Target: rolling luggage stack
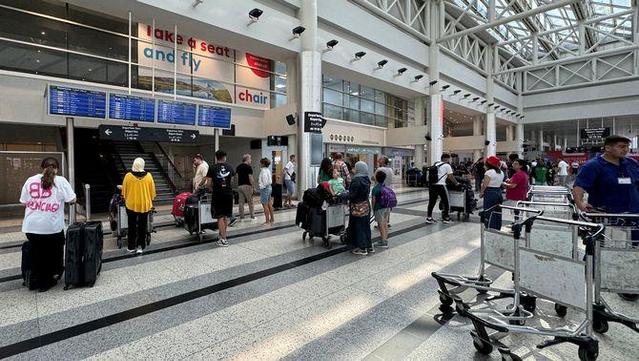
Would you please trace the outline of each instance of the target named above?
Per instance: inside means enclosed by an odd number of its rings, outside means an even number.
[[[332,246],[330,239],[332,235],[339,236],[341,243],[346,243],[346,227],[348,215],[347,208],[347,204],[338,197],[334,199],[330,199],[330,204],[327,200],[328,196],[323,194],[317,189],[311,188],[304,192],[303,201],[298,204],[296,218],[296,224],[303,229],[302,240],[305,241],[307,237],[312,241],[316,237],[321,237],[323,242],[323,246],[330,249]]]
[[[184,228],[188,231],[190,235],[197,234],[200,241],[202,241],[205,230],[217,231],[218,227],[216,219],[212,219],[210,194],[203,191],[198,191],[187,199],[186,205],[184,208]]]
[[[451,212],[457,212],[457,216],[458,220],[468,221],[470,216],[477,207],[477,201],[475,198],[473,189],[469,182],[465,182],[461,181],[459,187],[455,187],[450,185],[448,187],[449,206]]]

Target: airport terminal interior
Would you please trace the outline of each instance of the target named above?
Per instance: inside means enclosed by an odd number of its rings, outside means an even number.
[[[639,18],[637,0],[0,0],[0,359],[25,360],[515,360],[636,360],[639,347]]]

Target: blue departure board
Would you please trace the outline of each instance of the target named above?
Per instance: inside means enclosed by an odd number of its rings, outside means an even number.
[[[158,122],[163,123],[190,125],[195,125],[196,119],[196,104],[162,100],[158,100]]]
[[[106,114],[106,92],[101,92],[51,85],[48,92],[49,102],[49,113],[52,115],[63,115],[98,118],[105,118]]]
[[[213,127],[217,128],[228,129],[231,127],[231,109],[229,108],[203,105],[199,105],[198,116],[198,125],[201,126]]]
[[[109,99],[109,118],[115,119],[150,122],[154,122],[155,116],[155,99],[132,96],[116,94],[110,94]]]

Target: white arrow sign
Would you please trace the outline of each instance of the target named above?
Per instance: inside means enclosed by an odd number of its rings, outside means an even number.
[[[191,138],[194,139],[196,138],[196,135],[195,134],[191,134]]]
[[[106,135],[110,136],[112,133],[113,132],[109,129],[106,129],[105,132]]]

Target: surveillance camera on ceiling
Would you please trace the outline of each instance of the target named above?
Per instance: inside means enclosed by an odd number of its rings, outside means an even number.
[[[262,14],[263,14],[263,10],[262,10],[258,8],[253,8],[249,13],[249,18],[251,22],[249,23],[252,23],[257,22]]]
[[[442,86],[441,91],[443,91],[447,90],[450,86],[449,84]]]
[[[384,59],[378,62],[377,63],[378,69],[382,69],[388,62],[388,60]]]
[[[298,26],[292,29],[292,33],[295,38],[298,38],[305,30],[305,28],[301,26]]]
[[[397,70],[397,74],[400,75],[401,75],[408,70],[406,69],[408,68],[401,68]]]
[[[328,41],[326,44],[327,48],[332,50],[335,46],[339,43],[338,40],[333,39],[333,40]]]
[[[356,60],[360,60],[362,58],[366,55],[366,52],[362,51],[358,52],[355,53],[355,58]]]
[[[419,74],[420,75],[416,75],[414,78],[415,81],[418,81],[423,78],[423,75]]]

